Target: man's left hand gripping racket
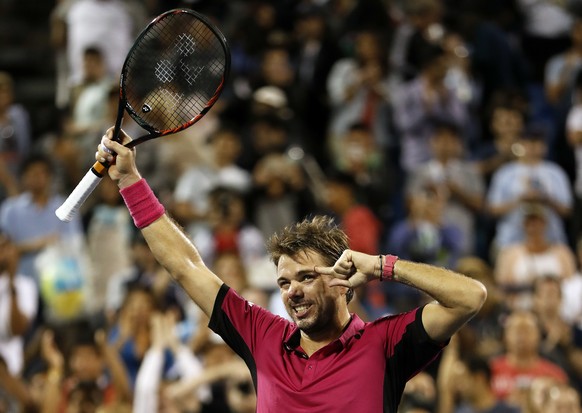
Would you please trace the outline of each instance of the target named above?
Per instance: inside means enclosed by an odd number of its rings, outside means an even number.
[[[176,9],[164,13],[157,17],[141,32],[129,52],[123,66],[120,79],[120,92],[118,112],[113,134],[113,140],[119,140],[122,119],[125,111],[149,133],[130,142],[125,146],[132,147],[148,140],[172,134],[190,127],[204,116],[217,100],[223,88],[230,69],[230,52],[225,36],[204,16],[189,9]],[[108,163],[96,162],[65,201],[55,212],[61,221],[70,221],[77,213],[81,206],[96,187],[109,167]]]

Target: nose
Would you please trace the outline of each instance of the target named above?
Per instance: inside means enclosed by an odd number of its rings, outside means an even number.
[[[302,292],[301,283],[297,281],[293,280],[290,284],[288,291],[288,296],[291,300],[298,297],[302,297],[303,293]]]

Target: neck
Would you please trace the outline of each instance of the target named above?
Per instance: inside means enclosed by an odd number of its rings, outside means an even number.
[[[40,206],[45,206],[48,202],[49,197],[47,193],[41,192],[39,193],[32,193],[32,198],[34,203]]]
[[[301,333],[300,345],[309,357],[310,356],[317,351],[339,338],[350,321],[351,317],[346,306],[345,314],[338,315],[338,318],[331,323],[333,326],[324,330],[313,333],[306,332],[302,330]]]
[[[535,237],[528,239],[526,242],[526,247],[528,251],[536,253],[538,252],[542,252],[546,250],[548,246],[548,244],[544,238],[545,237]]]
[[[513,365],[519,368],[528,367],[533,363],[538,360],[538,356],[535,352],[527,353],[521,352],[518,354],[508,354],[508,361]]]
[[[479,411],[485,411],[492,408],[496,404],[497,400],[488,388],[479,391],[477,396],[471,403],[474,408]]]

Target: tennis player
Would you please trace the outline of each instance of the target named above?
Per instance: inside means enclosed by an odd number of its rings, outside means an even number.
[[[252,376],[257,394],[257,413],[288,412],[350,412],[396,412],[406,382],[435,359],[452,335],[480,310],[487,294],[482,283],[446,269],[399,259],[392,255],[373,256],[349,250],[347,236],[329,218],[320,216],[288,227],[268,240],[268,248],[276,268],[281,297],[293,322],[288,321],[246,301],[205,266],[195,246],[168,215],[136,168],[135,152],[111,140],[111,129],[103,138],[96,154],[97,161],[114,161],[108,150],[118,154],[109,174],[117,184],[136,225],[142,232],[156,258],[210,318],[209,326],[229,344],[247,364]],[[366,322],[349,312],[348,305],[354,289],[373,279],[408,284],[430,295],[435,301],[409,312]],[[123,134],[123,144],[132,139]]]

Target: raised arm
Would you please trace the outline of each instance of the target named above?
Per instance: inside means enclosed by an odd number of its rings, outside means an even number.
[[[333,267],[316,267],[317,272],[334,275],[336,278],[330,282],[330,286],[345,286],[355,288],[374,279],[380,279],[397,281],[411,286],[425,292],[437,301],[426,305],[422,314],[422,321],[425,329],[431,339],[441,342],[447,340],[478,312],[486,299],[487,293],[484,285],[475,280],[444,268],[398,259],[392,256],[373,256],[350,250],[346,250],[338,260]]]
[[[215,299],[222,282],[219,277],[210,271],[203,262],[196,248],[178,225],[166,214],[162,214],[159,218],[143,227],[141,231],[157,261],[170,273],[173,278],[209,317],[212,311]],[[147,194],[151,191],[140,175],[135,163],[135,149],[130,149],[109,139],[113,133],[111,128],[104,137],[96,155],[96,160],[114,162],[114,157],[105,150],[103,146],[116,153],[115,164],[109,168],[109,175],[115,181],[122,192],[128,195],[123,197],[127,205],[139,198],[139,210],[154,210],[158,200]],[[132,139],[123,133],[123,141],[124,145]],[[136,217],[134,213],[134,222]]]

